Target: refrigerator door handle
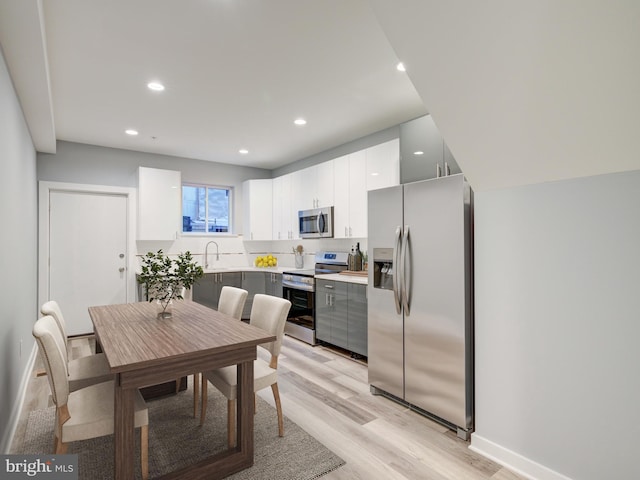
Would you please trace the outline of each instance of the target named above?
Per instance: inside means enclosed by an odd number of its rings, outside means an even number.
[[[393,278],[393,289],[395,305],[397,314],[401,314],[402,308],[400,294],[400,276],[402,271],[399,260],[400,259],[401,243],[402,231],[400,226],[397,226],[395,233],[395,238],[393,252],[393,263],[394,267]]]
[[[409,248],[409,226],[407,225],[404,230],[404,234],[402,240],[401,258],[400,262],[402,269],[401,279],[402,283],[401,289],[402,291],[402,296],[403,308],[406,316],[410,316],[410,305],[411,273],[411,258],[409,258],[409,265],[407,268],[407,252]]]

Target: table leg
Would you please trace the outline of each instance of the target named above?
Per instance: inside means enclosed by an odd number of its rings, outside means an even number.
[[[134,455],[135,449],[134,426],[134,396],[135,390],[130,388],[122,388],[120,384],[120,375],[117,375],[114,384],[114,454],[115,480],[128,480],[134,478]]]
[[[237,364],[237,383],[238,387],[237,398],[237,422],[236,426],[237,438],[237,447],[250,462],[249,466],[253,465],[254,447],[254,414],[255,410],[254,403],[254,361]]]

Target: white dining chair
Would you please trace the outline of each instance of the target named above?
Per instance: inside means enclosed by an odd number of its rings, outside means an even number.
[[[46,370],[53,401],[56,407],[54,434],[54,454],[66,454],[68,443],[114,434],[114,381],[109,381],[96,384],[71,392],[66,367],[66,351],[63,347],[64,340],[55,319],[51,316],[44,316],[35,323],[32,333],[38,345],[40,356]],[[148,479],[148,410],[140,392],[135,391],[134,426],[141,429],[141,467],[143,479]]]
[[[218,308],[217,310],[234,318],[241,320],[243,310],[248,295],[248,291],[243,289],[230,286],[223,286],[219,297]],[[199,399],[200,373],[195,373],[193,380],[194,389],[193,412],[193,418],[197,416],[198,403]]]
[[[254,393],[271,385],[277,411],[279,436],[284,436],[284,427],[282,410],[277,382],[277,364],[283,338],[286,319],[292,303],[285,299],[273,296],[261,294],[255,294],[250,317],[250,324],[262,329],[275,336],[277,340],[258,346],[265,349],[272,355],[269,363],[259,357],[254,362]],[[221,392],[227,399],[227,423],[228,445],[232,449],[236,442],[236,428],[235,421],[237,390],[237,369],[235,365],[202,373],[202,403],[200,423],[203,424],[206,416],[207,402],[207,387],[208,381]]]
[[[61,347],[67,360],[66,369],[69,381],[69,388],[72,392],[85,387],[113,379],[113,375],[110,371],[109,365],[104,353],[95,354],[77,358],[69,361],[70,355],[69,346],[66,333],[66,324],[61,309],[56,301],[51,300],[43,304],[41,308],[41,314],[52,316],[63,340]]]

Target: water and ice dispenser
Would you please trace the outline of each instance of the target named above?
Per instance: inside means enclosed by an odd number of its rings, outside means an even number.
[[[374,269],[373,276],[373,287],[375,288],[393,290],[393,277],[394,273],[393,258],[393,248],[373,248],[373,265]]]

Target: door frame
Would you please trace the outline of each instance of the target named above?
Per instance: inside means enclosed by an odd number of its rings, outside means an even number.
[[[136,272],[137,266],[134,261],[136,257],[136,245],[135,241],[136,223],[136,210],[137,193],[135,188],[58,182],[44,181],[39,181],[38,218],[38,313],[42,304],[49,300],[49,275],[50,201],[50,194],[54,192],[87,193],[113,195],[121,195],[126,198],[127,210],[127,222],[126,233],[127,255],[126,261],[127,277],[126,302],[129,303],[136,300]]]

